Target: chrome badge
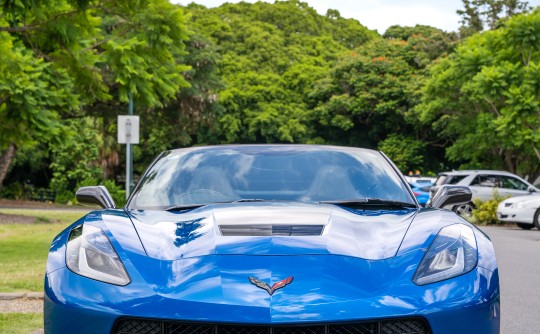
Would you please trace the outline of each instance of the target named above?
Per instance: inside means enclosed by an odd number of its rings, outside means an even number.
[[[285,279],[275,283],[271,287],[266,283],[256,278],[252,277],[248,277],[250,282],[256,286],[267,291],[269,293],[270,297],[275,291],[284,287],[292,282],[294,277],[290,276]]]

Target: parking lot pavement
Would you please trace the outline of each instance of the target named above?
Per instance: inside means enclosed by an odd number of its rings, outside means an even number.
[[[540,308],[540,231],[535,229],[527,231],[513,226],[509,227],[480,227],[493,241],[499,266],[501,290],[501,334],[539,333],[540,319],[538,312]]]

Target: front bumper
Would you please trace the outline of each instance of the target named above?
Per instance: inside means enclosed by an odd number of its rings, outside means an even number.
[[[213,302],[204,302],[178,298],[182,293],[168,288],[134,282],[124,287],[99,282],[74,274],[65,267],[47,274],[45,284],[45,330],[46,334],[59,333],[111,333],[118,320],[127,318],[150,319],[162,321],[182,321],[217,324],[233,324],[279,326],[289,324],[299,325],[314,324],[338,324],[351,322],[420,318],[426,321],[433,334],[476,334],[499,333],[499,289],[498,274],[479,267],[468,274],[449,280],[424,286],[417,286],[411,283],[407,286],[389,285],[386,290],[362,298],[332,301],[328,298],[321,302],[322,298],[315,293],[306,294],[303,298],[289,298],[285,289],[279,290],[271,297],[262,289],[259,298],[252,301],[253,306]],[[227,300],[226,296],[208,296],[200,300]],[[205,296],[205,291],[198,291],[196,295]],[[147,333],[135,330],[128,333]]]
[[[500,222],[517,223],[522,223],[533,224],[533,218],[535,211],[534,209],[528,210],[522,208],[518,209],[510,207],[499,207],[496,212],[497,218]]]

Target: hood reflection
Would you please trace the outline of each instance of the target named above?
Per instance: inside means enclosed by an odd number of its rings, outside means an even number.
[[[334,205],[325,205],[294,203],[245,203],[213,205],[183,213],[160,211],[130,211],[132,220],[146,251],[150,257],[165,260],[173,260],[211,255],[308,255],[325,254],[342,255],[372,260],[388,259],[395,256],[409,226],[418,211],[412,210],[374,210],[377,214],[359,214]],[[270,224],[275,226],[284,225],[306,226],[311,225],[324,226],[322,235],[281,236],[222,236],[220,227],[245,225],[253,228]]]
[[[198,231],[204,226],[200,222],[205,218],[197,218],[199,219],[177,222],[176,225],[176,238],[173,244],[177,247],[187,244],[197,239],[206,233]]]

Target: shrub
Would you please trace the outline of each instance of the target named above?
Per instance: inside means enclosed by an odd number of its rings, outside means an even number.
[[[17,182],[15,182],[1,188],[0,193],[0,198],[16,199],[15,200],[26,198],[25,197],[25,191],[24,187],[21,183]]]
[[[117,185],[113,180],[107,180],[102,184],[106,187],[114,201],[116,205],[116,207],[123,207],[125,204],[126,200],[125,195],[126,197],[126,193],[125,191],[122,187]]]
[[[478,199],[474,200],[475,208],[472,213],[473,221],[475,223],[483,225],[492,224],[496,224],[499,222],[496,215],[498,204],[510,196],[503,197],[499,195],[496,189],[493,192],[493,199],[486,201],[482,201]]]

